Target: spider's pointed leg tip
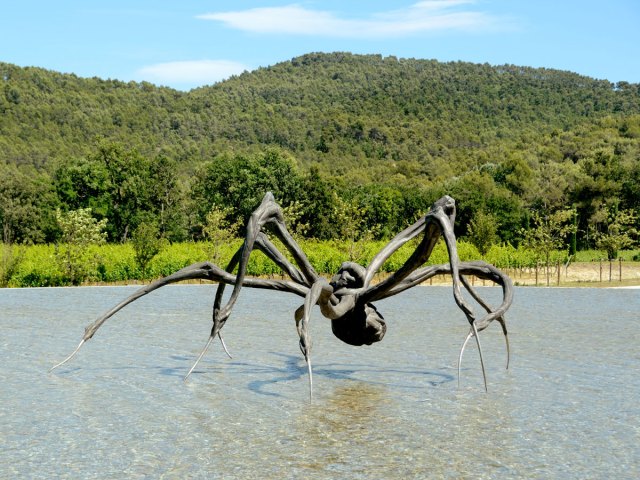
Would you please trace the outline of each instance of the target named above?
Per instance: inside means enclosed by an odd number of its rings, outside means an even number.
[[[233,359],[233,358],[229,351],[223,338],[220,333],[221,332],[218,332],[218,336],[219,338],[224,351],[228,357],[229,359]]]
[[[312,372],[311,361],[308,355],[305,355],[305,359],[307,366],[308,375],[309,395],[309,400],[311,403],[313,396],[313,379]]]
[[[84,338],[80,342],[74,351],[63,360],[49,369],[49,373],[68,362],[69,361],[76,355],[85,342]]]
[[[211,335],[208,339],[207,343],[186,375],[183,380],[183,382],[186,382],[189,377],[204,356],[212,342],[214,338],[214,335]]]
[[[506,370],[510,369],[509,368],[510,362],[510,349],[509,340],[507,335],[505,335],[506,345],[507,353]]]
[[[508,333],[505,320],[504,317],[499,317],[498,320],[502,328],[503,334],[505,339],[507,355],[506,367],[507,371],[509,369],[510,359],[510,346]]]
[[[460,388],[461,368],[462,360],[465,348],[466,348],[468,342],[473,335],[473,329],[470,329],[469,333],[466,336],[460,351],[458,359],[458,363],[457,367],[458,373],[458,388]]]
[[[474,321],[471,325],[472,329],[472,333],[476,340],[477,345],[479,354],[483,378],[486,393],[488,392],[487,383],[486,372],[483,357],[481,345],[477,328]]]

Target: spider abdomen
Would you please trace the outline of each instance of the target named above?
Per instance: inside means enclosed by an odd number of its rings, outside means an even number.
[[[386,332],[386,324],[382,316],[372,303],[358,303],[355,307],[346,314],[341,317],[331,321],[332,331],[336,337],[348,344],[356,346],[369,345],[382,340]]]

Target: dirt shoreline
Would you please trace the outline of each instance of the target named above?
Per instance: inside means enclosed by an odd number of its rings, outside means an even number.
[[[504,270],[509,274],[516,285],[560,286],[565,287],[571,286],[578,287],[621,287],[640,286],[640,262],[602,261],[604,262],[581,262],[569,264],[568,266],[560,265],[560,269],[556,265],[549,269],[548,276],[545,268],[540,268],[537,273],[532,268],[530,271]]]
[[[561,287],[617,288],[630,288],[635,287],[640,288],[640,262],[622,262],[616,261],[606,262],[579,262],[566,265],[552,266],[547,271],[545,267],[540,267],[536,273],[535,268],[521,269],[500,269],[510,277],[516,286]],[[443,276],[426,283],[433,284],[450,284],[450,279]],[[473,285],[491,285],[492,282],[472,279]]]
[[[581,262],[573,263],[567,266],[561,264],[559,273],[557,266],[550,267],[548,274],[544,267],[539,268],[537,274],[534,268],[526,269],[502,269],[512,280],[515,286],[564,287],[584,287],[621,288],[640,287],[640,262],[621,262],[617,261],[607,262]],[[89,282],[82,286],[109,286],[146,285],[152,281],[131,280],[119,282]],[[443,275],[432,278],[424,285],[451,285],[451,280],[449,276]],[[471,278],[473,285],[492,285],[492,282]],[[211,282],[198,280],[178,282],[184,284],[206,284]],[[389,275],[380,275],[374,281],[380,281]],[[277,276],[272,278],[282,279],[286,277]]]

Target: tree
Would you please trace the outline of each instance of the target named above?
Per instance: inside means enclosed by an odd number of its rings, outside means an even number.
[[[493,214],[496,218],[498,229],[498,234],[503,241],[517,243],[517,233],[522,225],[524,213],[520,199],[505,187],[497,184],[487,172],[472,171],[445,183],[444,191],[453,197],[456,201],[457,210],[456,221],[456,234],[462,236],[467,234],[466,229],[477,212],[481,211]]]
[[[0,240],[5,244],[20,243],[41,243],[54,240],[57,230],[54,212],[58,203],[48,175],[43,172],[38,172],[34,167],[20,167],[8,164],[4,165],[0,163],[0,223],[2,231]]]
[[[354,189],[354,201],[359,204],[364,216],[362,228],[371,233],[378,239],[387,239],[391,238],[403,228],[405,227],[407,222],[402,217],[402,213],[404,205],[404,200],[401,192],[397,189],[391,186],[385,185],[368,185]]]
[[[97,144],[95,153],[85,158],[66,159],[57,163],[54,172],[55,189],[62,203],[70,209],[90,208],[95,216],[108,219],[107,230],[109,240],[124,242],[131,236],[131,232],[142,222],[151,220],[157,223],[160,233],[168,239],[178,241],[186,239],[186,223],[184,208],[184,202],[176,162],[162,155],[150,160],[142,156],[134,149],[128,149],[116,142],[103,141]]]
[[[140,208],[149,212],[155,217],[160,235],[170,241],[182,241],[187,237],[186,233],[187,223],[185,211],[185,201],[181,183],[179,179],[177,162],[162,154],[150,162],[147,183],[148,198],[145,205]]]
[[[492,245],[496,243],[499,238],[497,234],[498,224],[496,217],[490,213],[486,213],[482,211],[477,211],[471,221],[468,228],[468,237],[471,242],[478,250],[482,256],[486,255]]]
[[[92,269],[97,262],[97,258],[89,253],[90,245],[105,243],[106,239],[105,229],[107,221],[103,219],[99,221],[92,217],[90,209],[79,209],[61,213],[59,208],[56,212],[56,218],[62,232],[60,242],[56,247],[56,258],[68,281],[74,285],[78,285],[87,279]]]
[[[541,258],[545,258],[547,286],[549,284],[549,277],[550,255],[553,250],[568,250],[567,238],[571,233],[575,231],[576,226],[573,222],[574,217],[574,213],[573,209],[563,209],[543,216],[538,211],[534,212],[532,216],[534,226],[520,232],[524,235],[523,245],[535,252],[537,261]]]
[[[357,203],[353,200],[344,200],[334,193],[335,197],[334,202],[335,206],[335,210],[333,214],[336,224],[337,232],[336,230],[337,238],[346,242],[349,261],[362,262],[362,258],[366,242],[373,239],[376,234],[375,228],[368,228],[366,218],[366,211]]]
[[[630,247],[635,243],[634,238],[638,233],[634,227],[637,217],[633,210],[618,210],[615,208],[608,208],[603,204],[595,214],[593,218],[597,225],[594,235],[597,248],[607,251],[608,260],[612,260],[617,258],[619,250]]]
[[[162,241],[157,223],[152,219],[147,219],[146,221],[142,221],[133,231],[131,240],[134,248],[136,262],[142,274],[143,278],[147,278],[148,274],[148,266],[151,261],[162,249]]]
[[[110,212],[112,184],[109,171],[104,163],[95,157],[88,158],[79,157],[75,158],[66,158],[56,163],[53,173],[53,183],[58,197],[66,209],[73,210],[90,208],[93,214],[100,218],[107,218]]]
[[[203,227],[203,233],[204,237],[207,241],[208,250],[207,255],[212,263],[219,265],[222,258],[222,246],[226,244],[238,235],[241,225],[239,221],[232,222],[228,220],[232,214],[231,208],[227,207],[221,207],[214,205],[205,217],[205,223]]]
[[[301,192],[302,179],[292,158],[273,150],[254,155],[220,156],[202,166],[198,171],[192,187],[190,196],[198,213],[198,221],[202,223],[214,205],[223,208],[230,208],[231,216],[243,223],[260,203],[266,192],[272,192],[280,205],[286,207],[298,198]]]
[[[332,186],[320,172],[318,167],[314,165],[310,169],[309,173],[302,179],[301,197],[302,207],[300,222],[310,227],[304,234],[310,237],[320,239],[327,239],[335,237],[335,230],[333,216],[335,207],[334,203],[335,199],[333,192]]]
[[[301,202],[296,200],[283,209],[283,215],[289,232],[295,237],[300,237],[305,236],[310,229],[310,225],[303,222],[302,218],[304,214],[303,206]]]
[[[137,225],[140,220],[140,213],[151,209],[149,190],[150,185],[149,178],[149,161],[138,153],[135,149],[127,150],[120,143],[102,141],[98,145],[98,151],[94,157],[95,160],[104,164],[109,176],[109,184],[108,225],[110,238],[115,241],[126,242],[131,232]]]

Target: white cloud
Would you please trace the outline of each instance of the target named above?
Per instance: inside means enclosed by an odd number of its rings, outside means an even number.
[[[140,69],[136,72],[136,76],[141,80],[167,85],[200,85],[216,83],[233,75],[238,75],[249,68],[238,62],[223,60],[199,60],[197,61],[179,61],[162,63],[146,66]]]
[[[364,18],[341,18],[332,12],[308,9],[296,4],[279,7],[253,8],[248,10],[210,13],[200,15],[196,18],[221,22],[232,28],[257,33],[289,34],[360,38],[397,37],[422,32],[451,29],[463,29],[467,30],[490,27],[495,22],[494,18],[482,12],[458,9],[461,5],[473,4],[474,0],[425,0],[414,4],[406,8],[377,13]]]

